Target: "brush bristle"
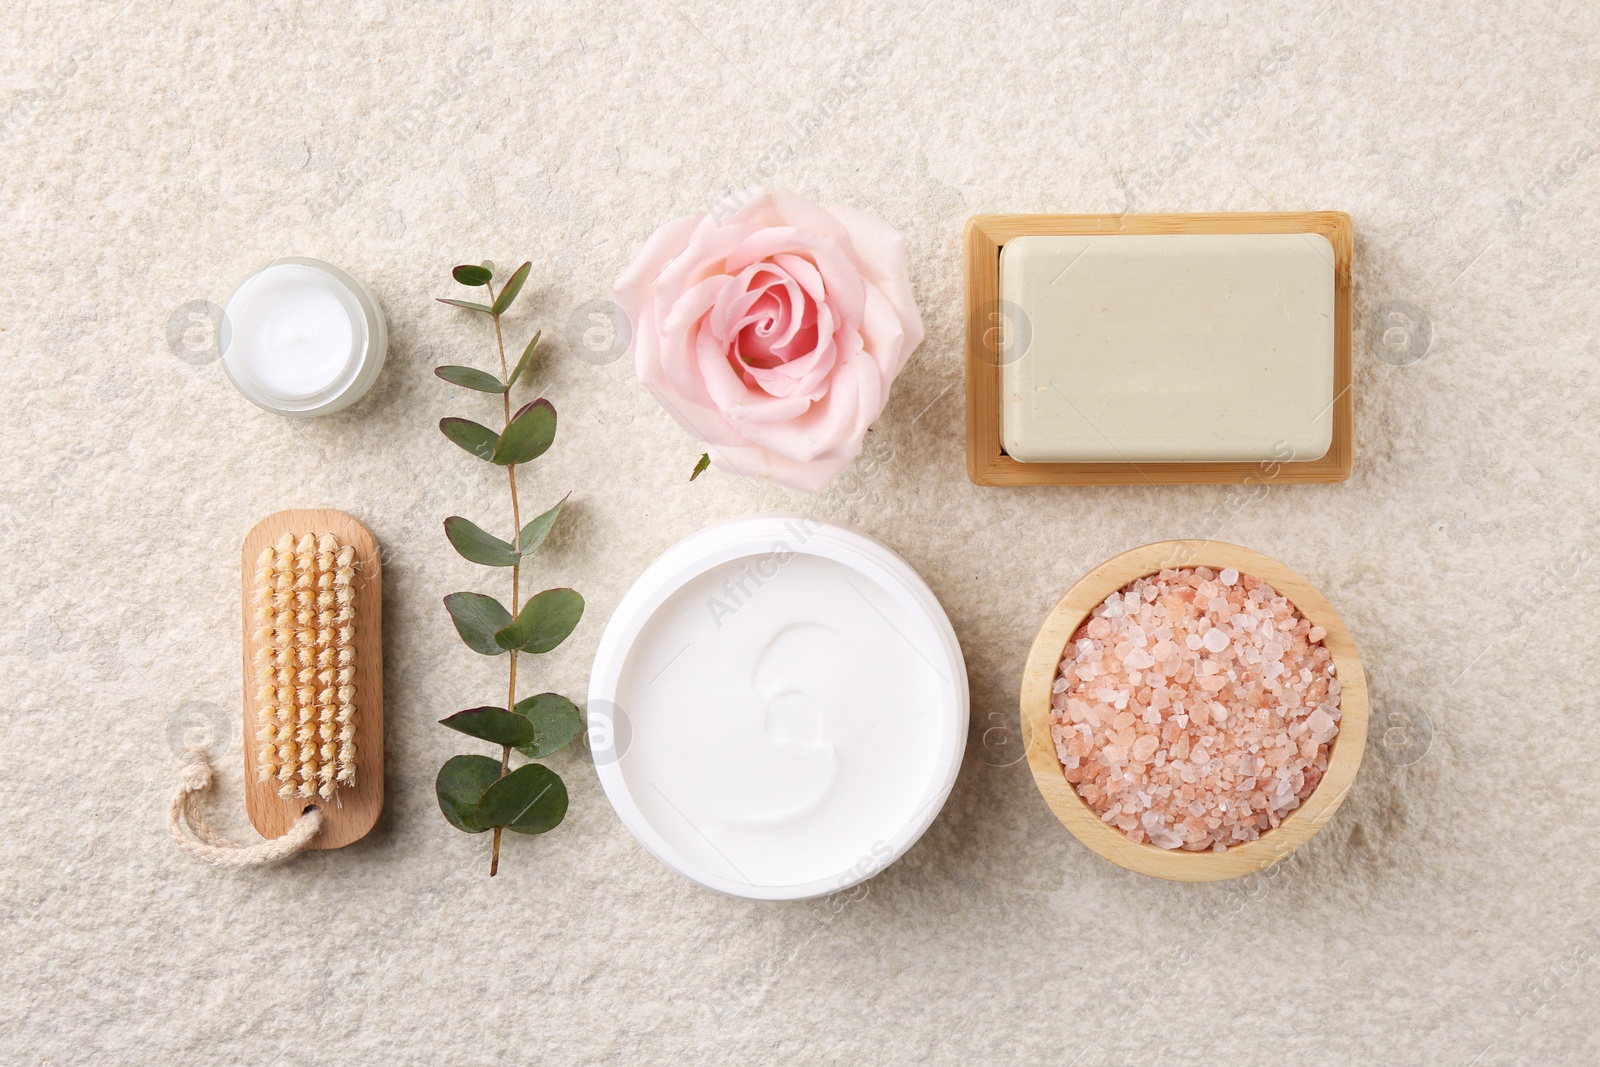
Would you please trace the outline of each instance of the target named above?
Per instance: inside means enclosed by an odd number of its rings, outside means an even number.
[[[356,771],[355,726],[355,677],[354,550],[329,533],[284,535],[271,547],[263,549],[255,563],[254,630],[257,695],[258,779],[278,782],[278,795],[285,799],[320,797],[330,801],[337,787],[354,783]]]

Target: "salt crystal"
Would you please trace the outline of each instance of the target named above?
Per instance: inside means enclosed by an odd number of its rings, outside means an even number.
[[[1202,640],[1202,644],[1206,650],[1215,653],[1223,651],[1229,645],[1229,638],[1220,628],[1212,627],[1205,634]]]
[[[1150,830],[1148,835],[1150,842],[1164,849],[1175,849],[1181,847],[1183,840],[1182,835],[1167,829]]]
[[[1240,575],[1236,569],[1230,567],[1223,569],[1220,573],[1219,578],[1222,583],[1227,586],[1233,586],[1238,582]]]

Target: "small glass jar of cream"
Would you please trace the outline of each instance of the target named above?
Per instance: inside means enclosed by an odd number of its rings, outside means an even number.
[[[247,277],[228,298],[218,335],[222,364],[229,378],[246,398],[268,411],[291,417],[309,417],[337,411],[355,402],[369,390],[383,366],[387,343],[386,321],[376,300],[361,282],[329,263],[307,258],[291,257],[278,259]]]

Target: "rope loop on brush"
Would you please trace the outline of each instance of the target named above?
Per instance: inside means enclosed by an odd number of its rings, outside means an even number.
[[[216,833],[208,824],[203,814],[202,800],[213,784],[213,774],[202,746],[187,746],[181,758],[180,783],[169,808],[168,829],[175,843],[188,854],[207,862],[228,867],[250,867],[270,865],[290,858],[306,848],[323,826],[323,813],[315,806],[309,807],[282,837],[250,845],[238,844]]]

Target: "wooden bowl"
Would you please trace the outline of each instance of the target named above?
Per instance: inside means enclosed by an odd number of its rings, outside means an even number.
[[[1021,685],[1021,716],[1029,764],[1040,793],[1061,822],[1079,841],[1101,856],[1134,872],[1170,880],[1191,882],[1223,880],[1256,872],[1287,856],[1311,838],[1334,814],[1352,785],[1363,757],[1369,718],[1367,687],[1357,651],[1346,625],[1324,597],[1305,579],[1275,560],[1243,547],[1212,541],[1184,540],[1153,543],[1125,552],[1099,565],[1073,585],[1047,616],[1031,648]],[[1136,843],[1097,816],[1066,779],[1049,728],[1051,688],[1068,641],[1099,603],[1135,580],[1169,568],[1193,567],[1230,568],[1261,578],[1292,603],[1311,623],[1328,631],[1322,643],[1330,651],[1340,683],[1340,730],[1330,746],[1327,771],[1315,790],[1277,826],[1253,841],[1230,846],[1225,852],[1169,850],[1147,843]]]

